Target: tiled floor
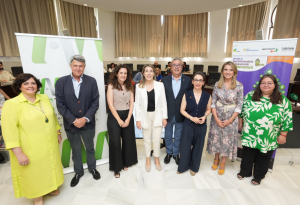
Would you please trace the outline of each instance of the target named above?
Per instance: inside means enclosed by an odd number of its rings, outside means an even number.
[[[167,165],[163,164],[163,159],[166,153],[164,147],[161,151],[161,157],[162,171],[156,171],[152,158],[152,166],[151,172],[145,172],[145,162],[143,140],[137,140],[138,156],[138,164],[121,173],[121,178],[117,179],[113,177],[113,172],[108,171],[108,164],[101,165],[97,167],[101,174],[101,179],[96,181],[87,170],[76,187],[71,188],[69,184],[74,174],[73,173],[65,175],[65,182],[60,188],[61,194],[56,197],[45,196],[44,199],[44,205],[89,205],[124,204],[157,205],[161,204],[188,205],[199,204],[203,205],[212,204],[220,204],[224,205],[229,204],[235,205],[239,204],[244,205],[250,204],[265,205],[287,205],[300,205],[300,149],[279,149],[276,156],[274,168],[272,173],[268,173],[266,177],[262,182],[260,186],[252,186],[250,183],[251,177],[241,181],[236,178],[240,165],[239,161],[227,161],[225,176],[219,176],[216,171],[210,169],[214,157],[209,155],[204,151],[199,172],[193,177],[187,172],[180,174],[176,174],[177,166],[173,160]],[[11,179],[10,164],[0,165],[0,205],[28,205],[33,204],[31,200],[24,198],[15,199]],[[294,165],[289,165],[289,161],[293,161]]]
[[[188,172],[181,174],[176,173],[176,165],[173,159],[168,165],[162,164],[162,171],[156,171],[153,161],[151,173],[146,172],[144,167],[145,163],[143,144],[142,140],[137,140],[139,160],[138,164],[121,173],[121,178],[117,179],[113,177],[113,173],[108,170],[108,164],[101,165],[97,167],[101,174],[101,179],[97,181],[86,171],[79,184],[72,189],[69,185],[74,173],[65,175],[65,182],[60,188],[61,194],[56,197],[52,197],[48,196],[44,197],[45,205],[84,205],[127,204],[139,204],[144,205],[149,204],[153,205],[160,204],[202,204],[240,204],[244,205],[249,204],[289,204],[300,204],[300,165],[287,165],[291,153],[284,153],[291,150],[281,150],[277,153],[283,163],[285,154],[287,155],[285,164],[276,163],[276,157],[273,173],[268,173],[260,186],[252,186],[249,178],[241,181],[236,179],[236,175],[239,170],[239,161],[233,162],[227,161],[226,171],[224,176],[218,176],[216,171],[210,169],[213,157],[204,152],[199,172],[193,178]],[[31,200],[24,198],[14,198],[10,169],[10,163],[0,165],[0,205],[23,205],[32,204]],[[165,149],[162,149],[161,156],[162,163],[165,153]],[[295,152],[300,153],[296,150],[291,151]]]

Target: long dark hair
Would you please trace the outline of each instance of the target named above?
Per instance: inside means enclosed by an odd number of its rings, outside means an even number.
[[[128,66],[121,64],[122,65],[118,65],[111,74],[109,84],[112,84],[113,88],[118,90],[122,90],[122,88],[118,81],[118,79],[117,75],[119,72],[121,68],[125,68],[127,71],[127,76],[125,81],[124,84],[127,91],[131,91],[133,92],[132,77],[131,71],[128,67]]]
[[[279,93],[279,88],[277,80],[275,76],[270,74],[266,74],[262,76],[253,94],[252,99],[254,101],[260,101],[262,94],[262,92],[260,88],[261,83],[263,79],[268,78],[269,78],[274,82],[275,86],[275,87],[271,95],[270,96],[270,102],[273,104],[280,104],[282,101],[282,96],[280,92]]]

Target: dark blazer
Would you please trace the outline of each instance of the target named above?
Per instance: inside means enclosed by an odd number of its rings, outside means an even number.
[[[55,90],[56,102],[58,111],[63,117],[65,130],[71,132],[77,132],[81,129],[90,129],[95,127],[95,114],[99,107],[99,95],[98,88],[96,80],[92,77],[85,75],[83,75],[82,83],[80,87],[79,98],[75,96],[73,84],[71,75],[67,75],[58,79],[55,86]],[[81,118],[84,117],[88,118],[91,122],[87,122],[84,127],[80,128],[75,127],[73,124],[76,118]]]
[[[184,93],[192,89],[192,85],[191,78],[188,77],[184,75],[182,75],[181,82],[181,87],[176,99],[175,99],[172,87],[172,74],[162,78],[163,85],[164,83],[166,97],[167,101],[168,119],[170,122],[175,114],[175,119],[177,123],[182,122],[184,121],[184,117],[180,112],[181,103]]]

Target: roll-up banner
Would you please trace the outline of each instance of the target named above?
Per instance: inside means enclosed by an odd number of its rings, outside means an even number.
[[[53,106],[59,122],[61,126],[62,140],[60,147],[62,164],[64,168],[64,173],[73,172],[73,165],[71,148],[63,126],[63,119],[56,109],[55,84],[60,77],[71,74],[70,61],[70,57],[76,54],[79,54],[84,56],[86,60],[86,67],[84,73],[95,78],[97,82],[100,96],[99,103],[99,108],[96,114],[96,133],[94,138],[95,150],[95,156],[97,161],[97,165],[109,162],[108,161],[108,139],[106,121],[107,123],[106,110],[106,101],[104,81],[102,46],[102,39],[59,36],[41,35],[16,33],[17,40],[24,73],[30,73],[37,77],[43,85],[39,93],[48,95],[49,98]],[[85,169],[87,167],[86,153],[83,143],[82,146],[82,157]]]
[[[287,96],[291,74],[294,58],[297,42],[297,37],[292,39],[261,40],[251,41],[237,41],[233,42],[233,49],[232,54],[233,62],[237,65],[238,73],[237,80],[243,84],[244,88],[244,95],[257,87],[261,77],[265,74],[272,74],[276,76],[279,85],[279,89],[281,93]],[[272,168],[275,156],[275,152],[274,152],[270,166],[271,170]]]

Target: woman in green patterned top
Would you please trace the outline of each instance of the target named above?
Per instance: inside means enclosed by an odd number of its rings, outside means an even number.
[[[250,92],[245,96],[242,111],[240,115],[239,125],[239,129],[242,130],[242,142],[243,150],[240,173],[237,174],[238,179],[241,179],[252,176],[252,171],[254,160],[255,160],[253,175],[254,177],[251,182],[254,185],[259,185],[261,181],[266,175],[271,157],[274,151],[278,146],[278,144],[285,144],[287,132],[293,130],[292,115],[292,109],[291,104],[287,98],[279,92],[279,87],[275,76],[267,74],[262,77],[256,89]]]

